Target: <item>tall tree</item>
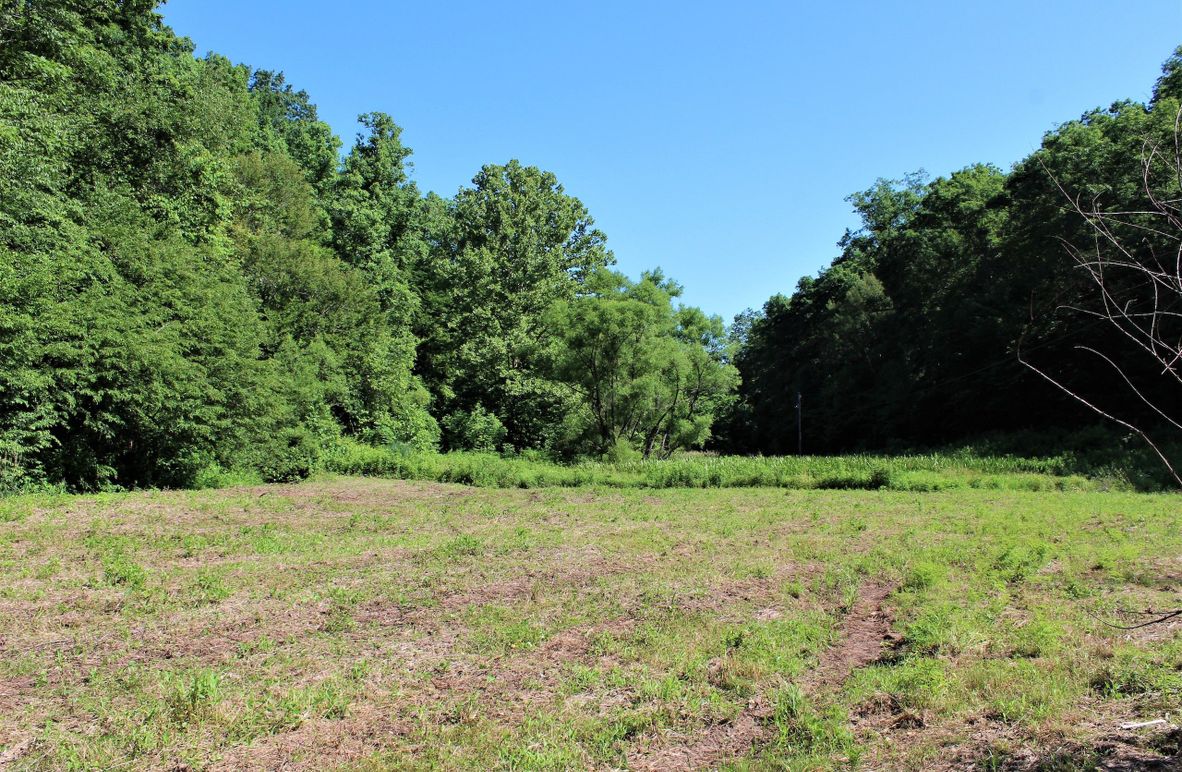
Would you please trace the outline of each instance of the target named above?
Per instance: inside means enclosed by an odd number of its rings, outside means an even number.
[[[384,113],[371,113],[359,117],[369,134],[359,135],[329,195],[333,247],[340,258],[361,271],[376,294],[382,322],[375,334],[350,353],[356,409],[349,419],[350,430],[382,443],[397,442],[421,449],[434,446],[440,436],[437,424],[427,411],[429,395],[413,371],[417,342],[412,326],[419,307],[419,296],[410,283],[415,269],[428,254],[424,218],[429,211],[406,169],[411,150],[400,143],[401,129]]]
[[[420,318],[421,351],[419,368],[437,400],[436,414],[468,413],[480,406],[494,414],[507,430],[507,442],[516,447],[540,447],[546,444],[567,408],[565,396],[538,372],[539,355],[550,345],[542,316],[554,302],[571,298],[590,273],[615,261],[583,204],[566,193],[553,174],[512,161],[504,166],[486,165],[474,179],[472,187],[461,189],[449,206],[450,224],[422,273],[424,311]]]

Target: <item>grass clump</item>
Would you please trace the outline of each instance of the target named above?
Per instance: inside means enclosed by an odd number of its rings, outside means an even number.
[[[222,677],[215,670],[200,670],[186,676],[173,677],[168,700],[169,716],[175,724],[186,725],[199,722],[208,717],[221,699],[222,685]]]
[[[798,686],[789,684],[773,695],[773,722],[776,732],[772,745],[773,754],[783,754],[791,760],[790,767],[808,768],[812,765],[827,766],[836,756],[856,765],[860,752],[849,726],[848,716],[839,706],[831,705],[818,709]]]
[[[143,590],[148,575],[144,568],[123,554],[114,554],[104,557],[102,562],[104,583],[111,586],[122,587],[131,590]]]

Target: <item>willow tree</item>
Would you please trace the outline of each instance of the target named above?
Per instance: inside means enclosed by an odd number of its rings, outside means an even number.
[[[567,445],[570,450],[601,454],[631,450],[647,457],[667,457],[679,450],[702,445],[709,437],[714,418],[731,401],[738,382],[737,371],[725,361],[725,332],[720,318],[707,316],[696,308],[672,305],[682,289],[659,272],[647,273],[636,283],[618,273],[600,269],[591,276],[579,297],[556,304],[546,316],[547,326],[559,342],[551,364],[551,376],[579,396],[578,408],[567,418]]]

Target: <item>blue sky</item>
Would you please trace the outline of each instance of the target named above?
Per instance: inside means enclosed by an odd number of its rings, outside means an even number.
[[[286,72],[289,83],[308,91],[336,132],[351,144],[359,112],[385,111],[404,127],[403,140],[414,149],[415,178],[422,189],[450,196],[483,165],[513,158],[554,171],[568,192],[582,199],[608,237],[621,269],[633,276],[657,264],[686,286],[684,300],[728,319],[829,263],[845,228],[857,224],[844,197],[882,177],[896,177],[921,168],[936,176],[981,160],[1006,168],[1037,147],[1043,132],[1092,108],[1125,98],[1147,100],[1162,63],[1182,40],[1182,0],[1032,0],[872,2],[570,2],[417,2],[273,0],[170,0],[163,10],[167,22],[204,52],[214,50],[239,62]]]

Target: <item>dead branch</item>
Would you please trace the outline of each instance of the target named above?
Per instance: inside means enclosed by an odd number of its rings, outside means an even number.
[[[1105,210],[1098,194],[1088,203],[1068,190],[1044,162],[1042,167],[1072,209],[1091,229],[1091,244],[1086,248],[1064,240],[1065,251],[1096,291],[1093,307],[1073,304],[1059,306],[1109,325],[1128,343],[1124,351],[1100,351],[1097,344],[1078,345],[1074,348],[1103,360],[1116,374],[1132,397],[1130,404],[1139,404],[1174,430],[1182,431],[1182,416],[1171,415],[1162,404],[1182,404],[1182,399],[1150,399],[1145,385],[1130,375],[1129,355],[1150,356],[1163,376],[1182,387],[1182,281],[1182,186],[1182,109],[1175,117],[1173,150],[1164,152],[1159,144],[1147,141],[1143,147],[1140,174],[1146,205]],[[1117,416],[1112,407],[1102,406],[1024,358],[1020,340],[1017,355],[1020,363],[1098,415],[1136,434],[1152,449],[1181,489],[1182,478],[1168,457],[1141,426]],[[1166,178],[1179,187],[1178,191],[1158,191],[1154,178]]]

